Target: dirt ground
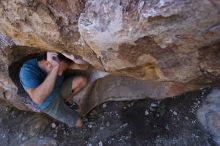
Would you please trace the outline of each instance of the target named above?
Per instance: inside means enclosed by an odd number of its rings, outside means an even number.
[[[202,90],[183,94],[177,97],[167,99],[160,101],[149,99],[125,102],[111,102],[105,103],[97,107],[84,118],[84,125],[82,129],[70,128],[63,124],[44,115],[35,113],[20,111],[13,108],[3,107],[0,108],[0,145],[5,146],[9,145],[13,146],[18,145],[32,146],[39,145],[39,146],[46,145],[73,146],[175,146],[213,146],[215,145],[209,135],[201,127],[196,118],[196,110],[200,107],[202,102],[206,97],[210,90],[210,87]]]

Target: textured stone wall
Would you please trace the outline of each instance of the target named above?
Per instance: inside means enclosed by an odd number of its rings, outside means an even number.
[[[216,143],[216,145],[220,145],[220,105],[220,92],[219,88],[215,88],[207,95],[207,99],[203,102],[203,104],[197,112],[197,117],[199,121],[202,125],[205,130],[212,136],[212,138]]]
[[[98,69],[107,71],[118,76],[128,76],[143,80],[151,80],[160,83],[168,82],[173,85],[168,89],[171,95],[179,94],[187,89],[195,89],[219,82],[220,66],[220,2],[216,0],[115,0],[56,0],[0,0],[0,62],[0,89],[5,93],[12,94],[15,98],[17,90],[8,75],[8,67],[14,62],[29,54],[36,53],[43,50],[53,50],[61,52],[66,52],[79,55],[85,60]],[[26,45],[26,49],[21,48]]]

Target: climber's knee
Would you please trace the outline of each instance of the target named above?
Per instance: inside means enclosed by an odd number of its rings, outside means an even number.
[[[79,76],[75,77],[72,81],[72,93],[74,93],[74,94],[81,90],[84,86],[85,88],[85,86],[87,83],[87,78],[83,76]]]

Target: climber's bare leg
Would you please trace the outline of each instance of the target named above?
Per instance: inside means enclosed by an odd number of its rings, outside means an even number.
[[[69,97],[65,97],[65,99],[66,101],[71,103],[73,101],[74,95],[78,93],[80,91],[86,86],[87,82],[87,78],[82,76],[76,76],[78,77],[74,77],[74,79],[72,81],[72,93]]]

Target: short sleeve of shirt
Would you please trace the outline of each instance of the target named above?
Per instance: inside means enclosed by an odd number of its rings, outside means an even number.
[[[20,76],[20,81],[22,85],[25,90],[33,88],[35,88],[41,84],[41,83],[38,78],[36,74],[29,68],[25,66],[23,66],[20,71],[19,78]]]

